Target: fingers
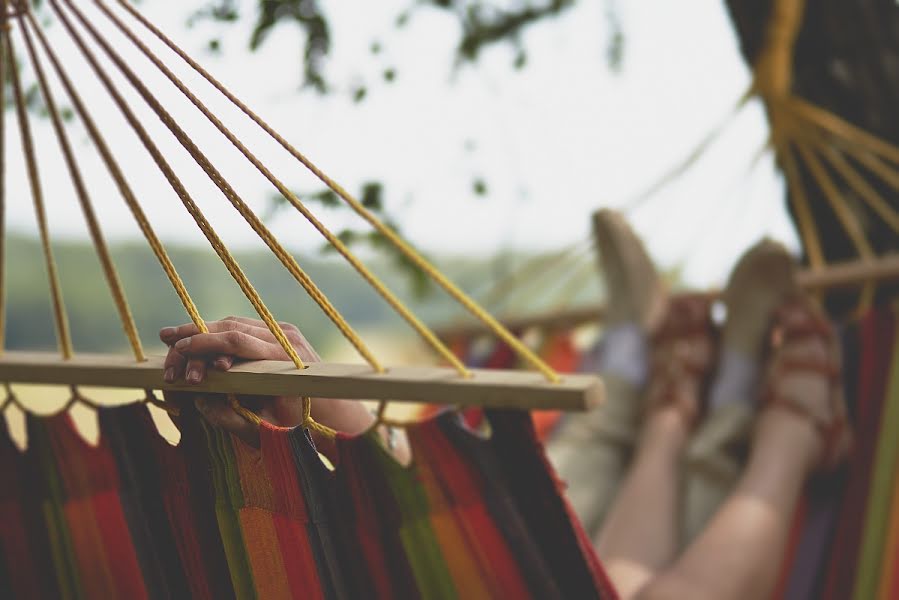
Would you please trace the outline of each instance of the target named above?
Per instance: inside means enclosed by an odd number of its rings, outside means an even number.
[[[187,361],[186,357],[174,348],[170,348],[164,362],[164,380],[168,383],[173,383],[177,380],[183,377],[186,369]]]
[[[219,321],[211,321],[206,323],[209,333],[223,333],[231,331],[236,331],[250,335],[272,344],[281,345],[262,320],[239,317],[227,317]],[[290,323],[280,322],[279,324],[289,342],[303,360],[309,362],[317,362],[321,359],[298,328]],[[175,327],[167,327],[160,330],[159,337],[167,345],[172,346],[183,339],[200,334],[199,329],[193,324],[187,324]],[[286,359],[286,352],[282,355]]]
[[[199,384],[205,379],[206,371],[206,360],[193,358],[187,361],[187,365],[185,379],[188,384]]]
[[[235,317],[229,317],[219,321],[212,321],[205,323],[209,333],[220,333],[228,331],[240,331],[270,342],[275,342],[276,339],[260,320],[259,325],[243,321],[250,321],[249,319],[239,320]],[[160,340],[171,346],[182,339],[201,333],[195,324],[186,324],[176,327],[167,327],[160,330]]]
[[[219,355],[212,361],[212,365],[216,370],[223,371],[228,371],[233,365],[234,361],[234,357],[227,355]]]
[[[227,355],[239,358],[254,360],[284,360],[288,358],[286,352],[278,345],[264,341],[255,336],[241,331],[232,330],[219,333],[198,334],[179,340],[174,346],[174,350],[189,357],[201,357],[208,358],[212,356]]]

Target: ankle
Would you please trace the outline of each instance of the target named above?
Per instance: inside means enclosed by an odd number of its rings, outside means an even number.
[[[654,408],[646,417],[640,438],[640,447],[653,446],[653,447],[664,446],[668,451],[676,454],[682,451],[686,446],[689,436],[691,425],[684,416],[684,411],[673,405]]]
[[[753,446],[753,459],[768,464],[787,463],[797,465],[803,474],[807,475],[814,471],[821,461],[824,445],[821,434],[810,419],[777,407],[772,407],[762,411],[758,420]]]

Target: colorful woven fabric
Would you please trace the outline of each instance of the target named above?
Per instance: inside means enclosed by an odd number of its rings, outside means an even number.
[[[499,434],[482,440],[455,415],[448,413],[408,429],[414,460],[410,466],[399,465],[374,432],[337,438],[337,470],[325,466],[306,431],[261,425],[259,449],[207,424],[187,406],[178,420],[183,439],[174,447],[160,437],[144,404],[99,410],[100,440],[95,447],[82,440],[67,415],[28,418],[29,450],[20,454],[4,430],[0,432],[0,462],[9,483],[0,490],[0,598],[336,598],[614,598],[591,550],[582,543],[544,460],[526,412],[490,417]],[[509,452],[520,450],[524,463],[509,473]],[[520,499],[522,489],[532,497]]]
[[[860,336],[859,377],[854,406],[855,430],[864,434],[856,436],[856,446],[849,465],[850,477],[842,503],[837,531],[835,536],[827,570],[827,576],[823,597],[829,600],[840,600],[852,597],[857,574],[860,547],[876,449],[882,421],[881,416],[895,340],[895,320],[891,310],[881,310],[870,313],[862,320]]]

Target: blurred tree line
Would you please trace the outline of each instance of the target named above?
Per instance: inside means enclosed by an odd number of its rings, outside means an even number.
[[[128,351],[127,343],[93,248],[88,242],[68,241],[53,243],[76,351]],[[54,350],[55,338],[45,266],[39,241],[32,237],[13,235],[6,242],[10,259],[7,269],[7,348],[21,350]],[[186,313],[151,251],[141,242],[112,244],[111,249],[143,340],[149,349],[160,352],[162,347],[156,336],[161,327],[189,322]],[[343,260],[334,257],[297,255],[298,261],[352,325],[358,329],[384,331],[400,340],[413,335],[410,329]],[[277,318],[298,324],[315,346],[327,353],[340,338],[335,327],[267,250],[235,252],[236,257]],[[167,250],[205,319],[219,319],[232,314],[254,316],[253,310],[215,255],[205,248],[169,246]],[[447,295],[434,293],[425,298],[417,297],[408,284],[408,276],[387,257],[375,255],[365,262],[426,321],[439,326],[462,316],[461,310]],[[492,284],[496,261],[525,262],[533,256],[500,256],[491,261],[475,258],[437,257],[437,265],[469,292],[481,296]],[[598,298],[595,289],[582,295],[587,302]]]

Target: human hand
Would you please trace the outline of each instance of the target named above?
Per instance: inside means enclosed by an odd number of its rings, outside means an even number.
[[[183,377],[188,384],[196,385],[203,381],[209,368],[227,372],[238,360],[289,360],[288,355],[262,320],[239,317],[228,317],[222,320],[207,322],[208,333],[201,333],[194,324],[162,328],[159,338],[170,347],[164,365],[164,380],[172,384]],[[258,432],[257,427],[236,413],[222,394],[191,394],[182,392],[173,395],[179,400],[194,399],[198,409],[209,422],[234,433],[252,445],[258,445]],[[349,433],[359,433],[369,427],[375,419],[359,401],[332,399],[312,399],[312,416],[317,422],[337,430]],[[302,398],[239,395],[238,400],[262,418],[278,426],[291,427],[299,425],[303,422]],[[321,359],[297,327],[288,323],[280,323],[285,335],[302,360],[308,363],[317,362]],[[318,438],[316,442],[327,448],[329,441]]]

